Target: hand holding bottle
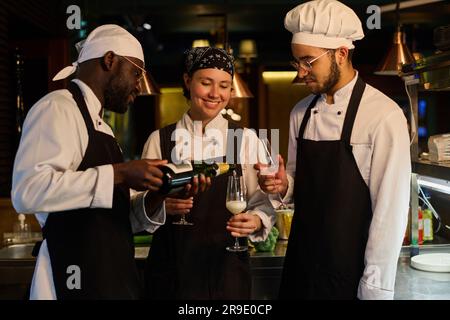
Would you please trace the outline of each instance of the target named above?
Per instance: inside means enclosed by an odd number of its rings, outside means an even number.
[[[183,190],[177,194],[165,198],[165,205],[166,213],[170,215],[184,215],[189,213],[193,206],[193,197],[199,192],[197,191],[203,192],[210,188],[211,182],[211,178],[200,174],[200,177],[195,176],[193,179],[192,184],[187,184]]]
[[[149,190],[154,192],[159,190],[163,183],[162,179],[163,177],[163,172],[157,167],[167,163],[167,160],[160,160],[143,159],[139,160],[134,160],[126,162],[113,164],[114,176],[114,185],[123,184],[132,189],[139,191]]]
[[[211,178],[234,169],[234,165],[223,163],[213,163],[209,164],[205,162],[198,163],[193,162],[189,163],[183,163],[178,165],[171,163],[159,166],[159,169],[163,172],[162,185],[160,189],[160,194],[169,195],[174,198],[187,198],[196,195],[199,191],[202,192],[206,191],[211,185]]]
[[[185,198],[193,197],[194,196],[200,192],[204,192],[208,190],[211,185],[211,178],[210,176],[206,176],[202,173],[197,176],[192,177],[192,182],[186,185],[184,190],[182,193],[182,197]]]

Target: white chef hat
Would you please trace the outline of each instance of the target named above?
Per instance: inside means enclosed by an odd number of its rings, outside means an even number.
[[[123,56],[134,57],[144,62],[144,56],[142,47],[138,40],[126,30],[118,25],[111,24],[107,24],[98,27],[91,32],[86,39],[76,44],[76,47],[79,53],[78,59],[70,66],[66,67],[57,73],[53,79],[53,81],[61,80],[66,78],[75,72],[78,64],[91,59],[103,57],[106,52],[112,51],[116,54]]]
[[[301,44],[317,47],[331,49],[335,49],[343,46],[352,49],[354,48],[353,41],[362,39],[364,35],[360,20],[353,10],[340,2],[335,0],[314,0],[299,5],[286,14],[284,23],[287,30],[293,33],[292,43]]]

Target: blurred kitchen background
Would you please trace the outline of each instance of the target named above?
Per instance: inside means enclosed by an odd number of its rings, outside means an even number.
[[[51,78],[63,67],[71,64],[78,56],[73,44],[85,38],[90,31],[101,24],[112,23],[121,25],[138,38],[144,49],[149,80],[156,91],[152,94],[138,97],[128,113],[122,116],[106,114],[128,160],[140,157],[144,143],[152,131],[175,121],[187,110],[187,104],[182,95],[181,82],[182,52],[196,43],[206,43],[220,47],[229,44],[236,59],[236,68],[251,97],[233,99],[226,117],[242,125],[256,129],[280,129],[280,153],[286,158],[287,150],[289,113],[297,101],[309,94],[307,88],[295,82],[296,73],[289,64],[291,34],[284,29],[284,16],[292,8],[304,1],[280,0],[217,0],[205,1],[183,0],[107,0],[76,1],[72,0],[1,0],[0,5],[0,239],[5,247],[14,235],[14,224],[20,223],[10,201],[12,167],[20,136],[22,122],[32,105],[49,91],[64,88],[67,82],[52,82]],[[450,243],[450,230],[444,226],[450,224],[450,170],[448,162],[430,163],[427,157],[429,136],[450,132],[450,26],[450,5],[449,1],[423,0],[401,1],[398,11],[395,0],[346,0],[342,2],[354,9],[364,24],[365,38],[357,42],[352,62],[365,81],[394,99],[403,109],[407,117],[411,119],[410,104],[416,107],[413,128],[417,128],[416,140],[412,148],[415,172],[420,173],[429,184],[423,183],[424,194],[440,217],[441,226],[430,244]],[[410,82],[408,98],[404,80],[394,69],[393,75],[377,74],[393,43],[393,36],[401,24],[406,46],[417,61],[412,60],[402,74],[419,80]],[[381,7],[380,29],[368,29],[366,22],[374,11],[366,12],[371,4]],[[74,11],[66,12],[70,5],[79,6],[81,15],[80,29],[68,30],[66,23]],[[32,215],[25,219],[32,237],[39,237],[40,228]],[[9,296],[3,292],[0,282],[0,298]],[[433,216],[436,232],[439,221]],[[406,234],[405,245],[410,244]],[[0,279],[8,278],[4,272]],[[421,200],[418,205],[425,206]]]

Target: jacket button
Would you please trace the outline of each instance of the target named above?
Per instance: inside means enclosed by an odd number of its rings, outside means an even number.
[[[317,114],[318,112],[318,110],[314,110],[314,114]]]
[[[340,114],[343,112],[339,111],[337,113],[338,115],[342,115]]]

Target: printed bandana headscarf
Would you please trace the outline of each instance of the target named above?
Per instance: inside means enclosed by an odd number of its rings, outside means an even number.
[[[185,51],[185,71],[188,75],[192,76],[194,72],[200,69],[213,68],[217,69],[222,70],[228,73],[233,77],[234,73],[234,58],[230,55],[223,49],[211,47],[196,47]]]

